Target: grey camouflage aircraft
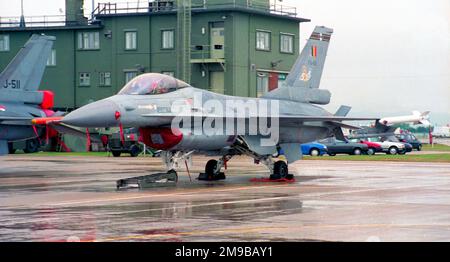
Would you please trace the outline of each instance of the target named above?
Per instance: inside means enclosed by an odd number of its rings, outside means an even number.
[[[344,135],[341,128],[357,128],[341,122],[347,120],[369,120],[373,118],[346,118],[350,108],[344,105],[333,115],[319,106],[329,103],[331,95],[328,90],[318,90],[330,39],[334,30],[318,26],[314,30],[283,85],[259,98],[238,97],[219,94],[193,87],[186,83],[170,76],[153,73],[143,74],[131,80],[118,94],[82,107],[70,113],[60,120],[51,121],[51,125],[68,125],[80,127],[139,127],[141,141],[151,148],[163,150],[162,157],[169,174],[176,174],[175,169],[182,167],[189,162],[192,154],[200,152],[220,156],[219,160],[211,159],[206,164],[205,173],[200,174],[199,179],[206,180],[225,179],[221,170],[232,157],[238,155],[250,156],[257,163],[261,163],[267,166],[271,174],[271,179],[288,179],[292,178],[288,171],[288,165],[302,158],[300,144],[332,136],[343,139]],[[248,110],[253,105],[266,105],[254,114]],[[241,107],[232,107],[236,102],[241,103]],[[239,123],[244,123],[245,128],[239,128]],[[284,159],[279,157],[280,150],[284,155]],[[211,133],[205,126],[216,131]]]
[[[15,141],[31,139],[41,135],[45,127],[33,126],[31,120],[37,117],[49,117],[54,115],[54,111],[50,110],[53,106],[53,93],[49,91],[40,91],[38,90],[46,65],[47,60],[50,54],[55,37],[34,34],[21,49],[0,75],[0,155],[8,154],[11,148],[11,142]],[[36,140],[30,140],[36,142]]]

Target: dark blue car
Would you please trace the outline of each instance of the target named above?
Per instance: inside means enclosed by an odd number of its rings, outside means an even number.
[[[324,145],[320,143],[315,142],[311,142],[311,143],[302,144],[301,146],[301,150],[303,155],[320,156],[321,156],[327,153],[327,147]]]

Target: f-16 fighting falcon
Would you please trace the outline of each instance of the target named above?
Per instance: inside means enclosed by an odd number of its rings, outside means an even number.
[[[25,140],[37,137],[43,132],[43,127],[32,126],[31,119],[38,117],[50,117],[55,114],[51,109],[53,106],[53,93],[50,91],[38,91],[38,90],[55,37],[34,34],[21,49],[0,75],[0,155],[8,154],[12,141]]]
[[[53,125],[68,125],[80,127],[139,127],[141,141],[149,147],[163,151],[162,158],[169,173],[173,174],[178,167],[184,167],[193,153],[207,153],[211,155],[218,155],[219,159],[209,160],[206,164],[204,173],[200,174],[199,180],[216,180],[225,178],[221,170],[232,157],[238,155],[250,156],[258,163],[266,165],[270,171],[271,179],[292,178],[288,171],[288,165],[302,158],[300,144],[332,136],[343,139],[342,127],[357,128],[341,122],[347,120],[369,120],[373,118],[345,118],[350,107],[342,106],[334,116],[319,106],[329,103],[331,95],[329,91],[318,89],[330,40],[333,30],[325,27],[316,27],[283,85],[259,98],[237,97],[219,94],[193,87],[182,81],[166,75],[151,73],[139,75],[124,86],[118,94],[82,107],[70,113],[61,119],[49,122],[38,118],[33,123],[49,123]],[[285,158],[279,159],[279,151],[284,153]]]

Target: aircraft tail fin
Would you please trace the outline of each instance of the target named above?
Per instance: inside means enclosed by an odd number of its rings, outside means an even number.
[[[333,30],[333,29],[321,26],[316,26],[298,58],[295,63],[286,79],[286,85],[291,86],[309,88],[319,88],[321,78],[324,66],[329,44]]]
[[[329,44],[333,30],[329,28],[321,26],[316,26],[307,43],[300,54],[286,79],[282,87],[276,89],[264,95],[263,98],[276,99],[280,99],[324,105],[330,103],[331,93],[327,90],[320,90],[319,87],[327,53]]]
[[[34,33],[31,37],[20,50],[17,54],[0,75],[0,86],[6,89],[25,91],[34,91],[38,90],[46,66],[47,60],[51,52],[51,51],[55,37],[35,34]]]

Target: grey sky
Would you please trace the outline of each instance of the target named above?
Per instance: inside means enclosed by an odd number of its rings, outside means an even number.
[[[329,89],[333,95],[331,104],[326,107],[332,112],[341,104],[353,105],[353,115],[385,116],[408,113],[413,110],[432,110],[432,121],[441,124],[450,122],[450,0],[379,0],[375,1],[363,0],[283,0],[282,5],[296,6],[302,17],[310,18],[313,22],[301,24],[301,47],[315,25],[324,25],[334,28],[335,32],[330,47],[323,77],[321,88]],[[60,15],[59,9],[64,10],[64,0],[24,0],[25,8],[25,15]],[[0,16],[20,16],[20,0],[0,0]],[[90,11],[91,1],[85,0],[86,12]],[[126,0],[116,1],[106,0],[102,2],[126,2]]]

